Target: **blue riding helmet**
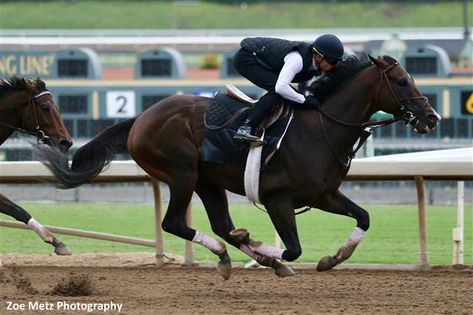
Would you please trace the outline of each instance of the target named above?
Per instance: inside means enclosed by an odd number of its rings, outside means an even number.
[[[314,53],[319,53],[322,57],[326,57],[337,60],[341,60],[344,54],[344,49],[343,45],[339,39],[335,35],[331,34],[326,34],[320,36],[315,40],[311,46]]]

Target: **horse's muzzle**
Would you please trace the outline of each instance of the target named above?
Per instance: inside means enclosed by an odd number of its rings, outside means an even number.
[[[413,130],[421,134],[424,134],[429,132],[435,129],[438,123],[441,119],[441,116],[433,110],[429,111],[420,117],[417,118],[412,122]]]

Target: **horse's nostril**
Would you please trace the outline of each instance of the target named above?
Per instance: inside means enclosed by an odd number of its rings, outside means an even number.
[[[432,122],[438,122],[440,120],[440,116],[432,113],[432,114],[427,115],[428,120]]]

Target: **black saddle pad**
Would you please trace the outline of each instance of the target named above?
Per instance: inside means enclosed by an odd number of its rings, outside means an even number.
[[[246,159],[249,151],[249,144],[235,142],[233,139],[237,129],[242,125],[247,116],[250,104],[236,100],[223,92],[219,92],[213,99],[209,110],[205,118],[206,128],[201,148],[201,157],[202,161],[223,164],[232,164],[245,167],[246,163]],[[273,124],[265,130],[265,143],[263,147],[261,165],[264,167],[279,147],[280,141],[284,135],[293,113],[290,113]]]

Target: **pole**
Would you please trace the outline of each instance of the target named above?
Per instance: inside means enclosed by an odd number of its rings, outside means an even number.
[[[156,240],[155,244],[156,252],[156,266],[159,267],[164,264],[163,234],[161,226],[162,218],[161,195],[160,186],[158,180],[152,179],[152,183],[154,196],[155,214],[155,220]]]
[[[191,267],[194,261],[194,255],[192,243],[191,241],[186,240],[185,243],[185,258],[184,265],[188,267]],[[189,203],[189,204],[186,211],[186,215],[185,217],[187,226],[192,226],[192,210],[191,203]]]
[[[453,265],[464,265],[464,182],[460,180],[457,184],[457,222],[456,226],[453,230],[453,239],[454,243],[453,252]]]
[[[51,232],[59,234],[76,236],[95,239],[111,241],[136,245],[146,246],[151,247],[155,247],[155,241],[132,237],[116,235],[112,234],[82,230],[70,228],[59,227],[47,225],[44,225],[45,228]],[[30,230],[30,227],[24,224],[24,223],[6,220],[0,220],[0,226]]]
[[[468,22],[468,9],[467,0],[463,0],[463,13],[464,31],[464,39],[467,40],[469,39],[470,35],[469,27]]]
[[[421,267],[428,267],[428,262],[427,239],[426,219],[425,204],[425,189],[424,180],[422,176],[415,176],[416,185],[417,187],[418,209],[419,231],[419,242],[420,247],[419,258],[419,262]]]

